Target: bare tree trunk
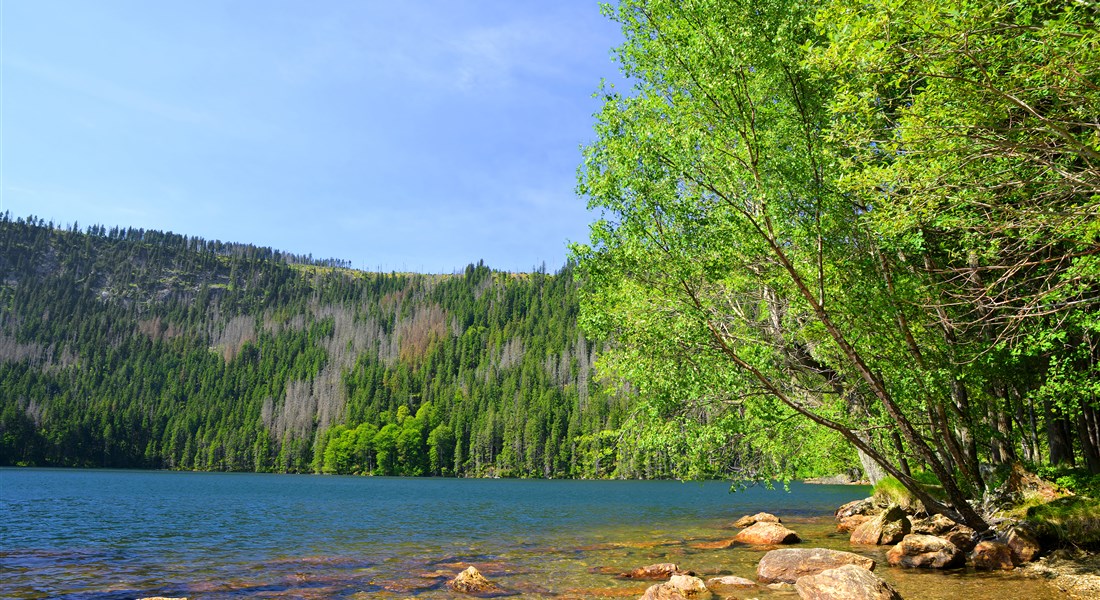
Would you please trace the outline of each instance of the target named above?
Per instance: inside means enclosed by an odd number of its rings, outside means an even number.
[[[900,436],[896,430],[891,430],[890,435],[897,457],[898,465],[903,474],[910,478],[912,476],[908,461],[906,457],[904,445]]]
[[[1071,438],[1068,434],[1067,427],[1068,423],[1059,410],[1047,400],[1044,405],[1046,420],[1046,426],[1049,448],[1049,463],[1056,466],[1063,465],[1074,466],[1075,462]]]
[[[1097,419],[1097,411],[1087,404],[1078,413],[1078,435],[1086,465],[1091,474],[1100,473],[1100,435],[1100,428]]]
[[[999,384],[994,387],[993,397],[1001,400],[1001,406],[996,403],[990,403],[990,417],[996,433],[992,441],[992,452],[994,462],[998,464],[1010,463],[1016,460],[1015,452],[1011,443],[1012,435],[1012,427],[1011,416],[1013,407],[1007,386]]]

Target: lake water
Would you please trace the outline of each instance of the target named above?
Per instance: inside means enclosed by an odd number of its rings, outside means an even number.
[[[160,596],[200,598],[450,598],[445,582],[470,564],[521,598],[591,598],[638,597],[650,583],[618,579],[614,574],[656,562],[673,562],[706,576],[732,574],[752,578],[763,549],[740,546],[718,550],[712,546],[735,535],[730,523],[739,516],[765,510],[779,515],[811,545],[848,549],[846,536],[834,534],[831,513],[840,504],[868,494],[867,487],[792,484],[790,492],[756,488],[730,493],[723,482],[476,480],[81,470],[0,469],[0,597],[105,600]],[[1009,574],[979,575],[962,570],[949,573],[905,572],[885,566],[884,549],[864,549],[882,565],[875,571],[896,584],[906,598],[1057,598],[1048,585]],[[741,597],[797,597],[792,591],[761,588]]]

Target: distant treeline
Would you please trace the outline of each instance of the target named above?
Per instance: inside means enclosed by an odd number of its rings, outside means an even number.
[[[139,229],[58,227],[38,219],[17,219],[0,214],[0,464],[405,475],[566,477],[664,477],[718,473],[730,467],[721,447],[684,452],[672,446],[638,445],[624,428],[635,402],[630,394],[614,392],[595,378],[592,366],[601,345],[585,338],[576,325],[577,300],[572,268],[523,274],[495,272],[480,262],[452,275],[385,274],[353,271],[342,261],[321,261],[264,248]]]

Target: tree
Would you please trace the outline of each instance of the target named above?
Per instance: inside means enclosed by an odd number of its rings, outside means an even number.
[[[868,219],[890,251],[889,269],[922,280],[925,292],[909,301],[935,315],[955,372],[954,409],[969,427],[984,427],[998,442],[993,459],[1004,460],[1012,455],[1012,421],[1004,415],[1025,411],[1021,403],[1041,401],[1045,412],[1051,462],[1072,461],[1071,422],[1077,419],[1078,445],[1093,471],[1100,470],[1100,429],[1096,424],[1098,368],[1096,315],[1100,305],[1100,137],[1098,70],[1100,45],[1096,6],[1088,3],[984,2],[864,3],[842,0],[828,3],[816,19],[827,38],[808,58],[837,82],[829,131],[845,173],[837,186],[873,208]],[[976,470],[977,452],[972,443],[958,458]],[[993,409],[970,399],[985,394]],[[1004,363],[1015,364],[1013,371],[995,368]]]
[[[965,416],[948,413],[953,375],[943,341],[928,332],[935,315],[913,310],[908,300],[918,293],[919,278],[895,277],[883,262],[884,242],[869,220],[872,207],[837,189],[844,174],[838,153],[822,135],[831,125],[830,103],[836,82],[807,65],[806,50],[827,40],[811,25],[817,6],[793,2],[681,2],[633,0],[621,3],[616,14],[628,40],[618,53],[625,73],[638,81],[631,96],[609,92],[597,126],[598,140],[586,149],[578,188],[605,217],[592,227],[592,245],[574,248],[586,286],[582,319],[592,333],[608,336],[620,345],[606,365],[656,401],[663,412],[716,420],[732,409],[761,419],[739,427],[764,427],[793,413],[840,434],[863,455],[898,480],[932,512],[956,511],[973,528],[989,527],[967,502],[967,492],[981,487],[980,474],[962,463],[953,448],[966,443]],[[911,460],[932,471],[944,486],[951,507],[932,498],[908,471]],[[928,415],[939,415],[942,431],[926,427]],[[924,364],[914,365],[913,348],[923,350]]]

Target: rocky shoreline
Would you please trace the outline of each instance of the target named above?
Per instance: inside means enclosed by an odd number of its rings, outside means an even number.
[[[904,570],[923,571],[968,568],[978,571],[1017,570],[1019,575],[1046,580],[1058,590],[1073,598],[1100,598],[1100,555],[1072,555],[1062,550],[1039,559],[1042,548],[1020,527],[1008,527],[1005,533],[979,533],[942,515],[927,515],[902,510],[897,506],[877,503],[873,497],[844,504],[834,515],[837,532],[848,533],[851,551],[798,545],[803,540],[777,516],[763,512],[739,518],[732,527],[740,529],[734,542],[762,549],[753,579],[732,575],[704,577],[673,562],[655,563],[612,574],[623,580],[653,581],[638,600],[702,600],[712,598],[749,598],[776,593],[796,593],[805,600],[903,600],[903,596],[893,585],[875,572],[880,563],[868,554],[880,556],[884,547],[887,566]],[[508,590],[484,578],[471,566],[448,584],[449,589],[479,596],[508,595]],[[730,545],[699,545],[698,548],[726,548]]]

